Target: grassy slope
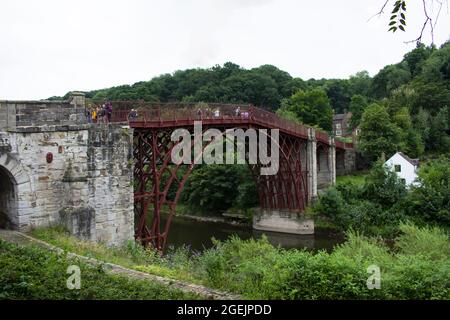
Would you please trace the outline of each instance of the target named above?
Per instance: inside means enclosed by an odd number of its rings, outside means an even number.
[[[149,249],[145,249],[141,246],[131,241],[126,245],[122,247],[114,247],[110,248],[100,244],[80,240],[74,237],[68,236],[65,231],[59,228],[46,228],[44,229],[37,229],[33,230],[32,235],[46,242],[54,245],[67,251],[76,253],[85,256],[94,258],[123,266],[128,268],[146,272],[152,274],[175,279],[202,284],[201,280],[194,277],[183,269],[171,268],[167,267],[162,261],[161,257],[154,251]]]
[[[367,172],[359,172],[351,175],[337,176],[336,179],[336,183],[339,184],[352,183],[357,185],[361,185],[364,184],[365,179],[367,175]]]
[[[0,240],[0,299],[156,299],[160,300],[171,299],[194,299],[199,297],[193,294],[187,294],[177,290],[169,289],[164,286],[147,281],[127,278],[122,276],[106,274],[103,270],[89,266],[82,262],[70,260],[41,248],[35,247],[20,247]],[[71,265],[78,265],[81,270],[81,290],[68,290],[66,283],[68,276],[66,268]]]
[[[393,251],[380,242],[357,235],[349,235],[348,241],[335,249],[333,253],[320,252],[316,254],[298,250],[285,250],[273,247],[267,240],[253,240],[243,241],[237,238],[217,244],[215,248],[193,257],[184,251],[169,254],[164,258],[157,257],[153,252],[131,244],[122,248],[109,249],[101,245],[82,242],[66,235],[55,229],[34,230],[34,235],[44,240],[71,251],[124,265],[135,269],[180,279],[190,279],[208,286],[238,293],[248,298],[265,299],[449,299],[450,275],[448,266],[450,250],[447,233],[442,230],[403,225],[403,235],[399,238]],[[379,265],[382,273],[382,290],[367,290],[366,283],[368,276],[367,267],[374,264]]]

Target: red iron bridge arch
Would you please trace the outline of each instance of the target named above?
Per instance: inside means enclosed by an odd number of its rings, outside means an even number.
[[[178,142],[171,141],[171,136],[175,129],[183,128],[193,132],[195,121],[201,121],[203,130],[214,128],[223,131],[234,128],[279,129],[279,169],[276,175],[259,175],[261,164],[248,164],[257,187],[261,208],[292,211],[302,213],[310,200],[311,181],[310,174],[314,163],[307,159],[316,159],[320,171],[320,154],[327,155],[327,166],[336,165],[328,160],[330,147],[334,147],[336,151],[354,148],[352,144],[334,140],[325,132],[281,118],[269,111],[250,105],[202,103],[157,103],[135,102],[113,102],[113,111],[111,122],[129,124],[134,130],[134,190],[136,239],[145,245],[151,245],[160,250],[164,250],[166,244],[172,218],[182,191],[190,174],[196,164],[172,164],[171,159],[171,151]],[[168,217],[162,223],[161,214],[163,210],[168,210]],[[317,157],[312,158],[307,155],[317,150]],[[314,150],[308,147],[308,142],[314,143]],[[133,108],[136,111],[131,118]]]

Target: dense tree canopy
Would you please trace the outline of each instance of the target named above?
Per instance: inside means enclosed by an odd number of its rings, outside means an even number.
[[[305,124],[313,126],[317,126],[330,132],[332,128],[332,110],[329,98],[324,90],[319,88],[306,91],[298,90],[290,99],[286,100],[279,114],[283,115],[284,112],[294,115],[299,121]]]
[[[399,137],[399,129],[391,121],[388,113],[385,107],[378,104],[372,104],[367,107],[362,117],[360,126],[361,130],[360,145],[361,150],[372,160],[378,159],[383,153],[387,153],[387,157],[395,153]]]
[[[332,113],[352,112],[351,129],[360,126],[363,115],[368,106],[375,103],[381,107],[377,109],[383,114],[372,114],[374,118],[384,119],[387,113],[389,121],[397,133],[394,139],[383,147],[376,148],[377,154],[382,151],[388,154],[394,150],[401,150],[412,156],[419,156],[426,152],[448,152],[450,145],[449,131],[450,127],[450,89],[450,41],[438,48],[421,44],[404,56],[403,60],[396,64],[386,66],[372,78],[366,71],[362,71],[346,79],[313,79],[305,80],[293,77],[288,73],[270,64],[251,69],[245,69],[231,62],[205,69],[190,69],[161,75],[150,80],[111,88],[86,92],[87,97],[96,100],[108,99],[113,100],[133,100],[140,99],[151,102],[168,102],[172,101],[238,103],[248,103],[274,111],[283,117],[332,131]],[[365,133],[363,146],[372,143]]]

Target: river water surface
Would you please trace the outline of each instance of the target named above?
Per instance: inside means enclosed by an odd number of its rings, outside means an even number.
[[[198,221],[179,216],[173,218],[169,233],[168,242],[168,247],[180,247],[184,245],[190,247],[192,250],[199,251],[212,247],[212,243],[211,238],[222,240],[226,240],[232,235],[236,235],[242,239],[259,238],[264,234],[273,245],[277,246],[279,245],[284,248],[292,248],[316,250],[324,249],[330,252],[335,245],[343,242],[343,238],[332,233],[316,230],[316,235],[298,235],[269,232],[253,230],[252,228],[232,225],[224,223]]]

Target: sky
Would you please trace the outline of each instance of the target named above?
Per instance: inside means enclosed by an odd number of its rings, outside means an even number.
[[[149,80],[159,75],[189,68],[207,68],[230,61],[248,69],[265,64],[272,64],[296,77],[307,78],[347,78],[359,71],[366,70],[373,76],[386,65],[401,62],[402,56],[416,46],[403,42],[417,38],[424,21],[421,1],[408,1],[407,32],[387,33],[389,13],[369,19],[382,8],[383,0],[187,0],[0,0],[0,100],[42,99],[76,90],[86,91]],[[435,44],[439,46],[450,38],[450,10],[444,5],[434,32]],[[429,14],[436,14],[438,6],[434,0],[434,8],[428,7]],[[428,45],[432,40],[427,29],[424,39]]]

